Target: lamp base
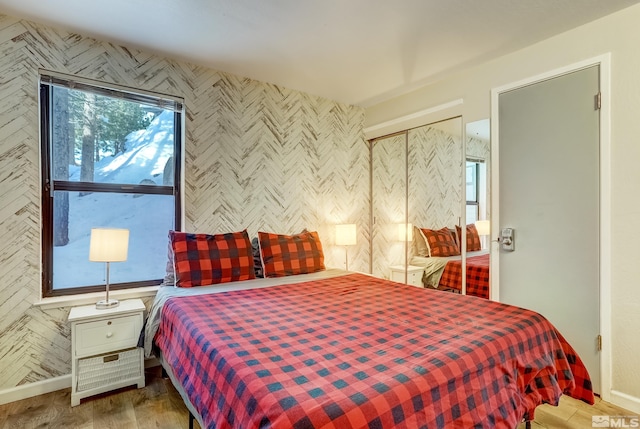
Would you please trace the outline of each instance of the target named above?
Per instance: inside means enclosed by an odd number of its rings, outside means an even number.
[[[102,300],[97,302],[96,305],[96,309],[105,309],[114,308],[118,306],[119,306],[119,301],[114,299],[110,299],[108,300]]]

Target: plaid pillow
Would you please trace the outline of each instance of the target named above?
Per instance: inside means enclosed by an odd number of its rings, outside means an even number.
[[[475,224],[470,224],[466,226],[466,239],[467,251],[474,251],[481,250],[481,244],[479,236]],[[461,243],[461,227],[457,225],[456,226],[457,235],[458,239],[458,243]]]
[[[457,243],[455,237],[447,227],[445,227],[439,230],[421,229],[428,247],[429,247],[429,255],[432,257],[442,257],[460,255],[460,251]]]
[[[281,235],[264,232],[258,232],[260,251],[264,277],[278,277],[316,272],[325,269],[323,250],[318,234],[315,232],[305,232],[295,235]]]
[[[198,234],[170,231],[169,236],[174,255],[175,283],[176,287],[188,287],[208,285],[229,282],[254,279],[253,259],[250,241],[246,230],[243,231],[216,235]]]

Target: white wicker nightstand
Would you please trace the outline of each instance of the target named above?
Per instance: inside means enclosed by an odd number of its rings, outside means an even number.
[[[68,319],[71,324],[72,348],[72,383],[71,406],[79,405],[81,399],[94,395],[134,384],[139,388],[145,386],[143,350],[137,347],[138,338],[142,328],[145,306],[140,299],[123,300],[117,308],[97,310],[95,304],[71,308]]]

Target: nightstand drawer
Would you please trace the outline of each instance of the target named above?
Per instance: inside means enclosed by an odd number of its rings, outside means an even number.
[[[418,271],[409,271],[407,274],[407,284],[414,286],[421,287],[423,287],[422,280],[423,269]]]
[[[142,326],[142,314],[128,315],[130,316],[117,317],[82,323],[78,323],[75,328],[76,348],[75,352],[77,357],[104,353],[129,348],[136,347]]]

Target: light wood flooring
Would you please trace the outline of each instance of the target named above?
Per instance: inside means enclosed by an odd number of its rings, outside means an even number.
[[[188,428],[188,411],[180,395],[174,388],[170,380],[161,378],[161,367],[153,367],[146,370],[146,386],[140,390],[133,386],[82,400],[80,406],[70,407],[71,388],[69,388],[0,406],[0,429],[33,429],[37,428],[124,429],[162,428],[171,429]],[[193,428],[200,428],[196,421]]]
[[[547,405],[542,405],[536,408],[535,414],[535,418],[531,425],[531,429],[540,429],[544,428],[553,429],[581,429],[592,428],[592,416],[638,416],[638,414],[621,408],[604,401],[597,397],[593,406],[567,396],[562,396],[558,407]],[[525,429],[524,423],[518,426],[518,429]]]
[[[160,367],[146,369],[146,387],[142,389],[128,388],[82,400],[81,405],[74,407],[70,407],[70,388],[11,403],[0,406],[0,429],[33,429],[38,428],[125,429],[164,428],[171,429],[188,428],[188,412],[181,397],[173,387],[169,379],[162,379]],[[532,429],[546,428],[575,429],[591,428],[591,415],[637,415],[597,399],[596,405],[591,406],[568,397],[562,397],[559,408],[546,405],[538,407]],[[194,428],[200,428],[195,421]],[[525,428],[524,423],[517,428]]]

